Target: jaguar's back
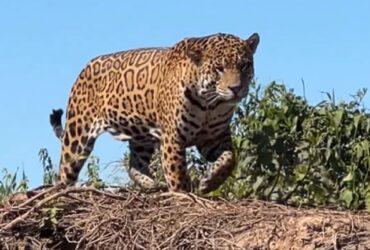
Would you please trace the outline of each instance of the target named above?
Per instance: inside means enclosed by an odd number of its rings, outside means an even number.
[[[120,123],[128,122],[128,120],[136,120],[141,119],[144,124],[147,121],[156,122],[156,114],[155,110],[158,85],[162,78],[162,66],[167,49],[144,49],[134,50],[101,56],[94,59],[83,69],[72,89],[68,106],[67,117],[67,121],[77,120],[77,125],[82,123],[77,119],[94,119],[104,121],[104,126],[110,126],[110,133]],[[131,136],[133,130],[127,127],[128,131],[127,136]]]

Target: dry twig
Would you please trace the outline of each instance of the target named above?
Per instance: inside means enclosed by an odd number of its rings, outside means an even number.
[[[327,210],[295,208],[264,202],[246,200],[237,202],[222,200],[210,200],[193,195],[174,193],[155,193],[145,194],[127,189],[115,189],[115,193],[87,187],[69,187],[61,190],[53,188],[42,191],[21,204],[1,213],[4,222],[0,226],[0,248],[15,247],[21,242],[31,248],[46,248],[62,249],[66,248],[101,249],[237,249],[259,248],[282,249],[292,248],[301,249],[309,246],[320,249],[340,249],[344,247],[370,246],[370,215],[366,213],[353,213]],[[48,215],[44,213],[48,208],[57,208],[56,218],[59,223],[40,226],[40,222]]]

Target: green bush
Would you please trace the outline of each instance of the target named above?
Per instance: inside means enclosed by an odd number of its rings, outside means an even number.
[[[329,100],[323,101],[315,106],[310,106],[304,98],[296,95],[285,87],[274,82],[261,93],[261,86],[252,85],[248,99],[243,101],[236,112],[232,125],[235,152],[237,161],[237,165],[233,175],[212,195],[238,199],[247,197],[298,205],[302,204],[315,206],[330,205],[354,209],[370,208],[370,180],[369,176],[370,158],[370,117],[365,108],[361,106],[362,100],[366,93],[366,89],[362,89],[353,97],[353,101],[336,104],[334,96],[327,93]]]
[[[0,204],[3,202],[5,198],[14,193],[19,192],[26,192],[28,188],[28,180],[23,170],[21,180],[17,180],[17,176],[18,170],[13,174],[9,173],[7,169],[3,169],[2,172],[3,177],[2,178],[0,182]]]
[[[46,185],[51,185],[56,183],[58,179],[58,177],[56,169],[46,148],[41,148],[39,151],[39,159],[42,165],[43,169],[43,184]]]
[[[86,174],[88,178],[87,180],[87,184],[96,188],[99,188],[104,186],[104,184],[100,177],[100,159],[97,157],[93,155],[92,155],[88,158],[87,165],[87,170]]]

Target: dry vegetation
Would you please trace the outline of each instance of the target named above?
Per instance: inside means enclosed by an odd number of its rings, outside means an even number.
[[[221,200],[210,200],[192,195],[161,192],[146,194],[129,189],[115,188],[100,190],[88,187],[72,187],[68,188],[50,187],[12,196],[0,210],[0,239],[1,249],[151,249],[370,249],[370,214],[363,212],[357,213],[320,209],[295,208],[258,201],[244,200],[236,202]]]

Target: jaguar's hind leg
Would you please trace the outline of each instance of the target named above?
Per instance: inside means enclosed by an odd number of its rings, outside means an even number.
[[[64,133],[62,139],[62,152],[60,162],[59,176],[59,180],[63,183],[68,184],[72,184],[77,181],[80,171],[93,149],[96,139],[101,132],[103,132],[102,122],[88,123],[89,119],[67,119],[66,125]]]
[[[141,187],[145,189],[154,190],[159,188],[161,189],[166,187],[166,185],[155,180],[153,176],[153,172],[149,167],[150,162],[156,146],[154,142],[149,140],[150,141],[135,141],[131,140],[129,143],[130,155],[130,160],[128,172],[129,175],[132,180]]]

